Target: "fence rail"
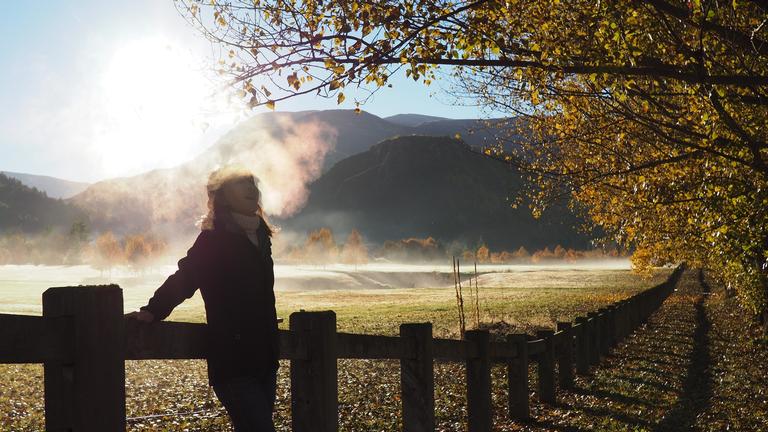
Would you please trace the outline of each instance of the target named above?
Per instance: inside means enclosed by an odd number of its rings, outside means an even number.
[[[539,331],[535,337],[522,334],[510,334],[504,342],[492,341],[485,330],[467,330],[464,340],[433,338],[431,323],[401,324],[399,337],[336,332],[336,318],[334,312],[297,312],[290,315],[289,330],[279,330],[280,358],[290,361],[292,429],[297,432],[329,432],[338,430],[338,409],[337,359],[400,359],[403,431],[434,431],[434,361],[463,362],[466,366],[468,426],[469,432],[489,432],[492,427],[490,365],[501,363],[507,366],[508,392],[508,416],[513,419],[526,419],[529,415],[529,363],[537,364],[539,400],[548,403],[556,403],[556,388],[571,388],[575,374],[584,374],[614,347],[647,319],[671,293],[682,271],[682,265],[663,283],[570,323],[557,323],[557,329]],[[42,363],[44,367],[46,431],[124,431],[126,426],[125,405],[125,360],[169,359],[206,359],[206,324],[164,322],[145,324],[123,318],[122,290],[117,285],[50,288],[43,295],[43,316],[0,315],[0,363]]]

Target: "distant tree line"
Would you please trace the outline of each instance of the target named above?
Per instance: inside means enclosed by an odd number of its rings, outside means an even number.
[[[167,241],[151,233],[137,233],[125,235],[119,238],[109,231],[100,234],[93,238],[87,225],[83,222],[74,222],[68,232],[55,231],[50,228],[39,234],[30,234],[17,230],[10,232],[0,233],[0,265],[11,264],[66,265],[91,264],[101,270],[109,270],[116,265],[129,265],[135,270],[141,270],[153,259],[163,254],[167,249]]]
[[[482,264],[536,264],[554,261],[571,262],[623,257],[628,255],[615,248],[584,250],[575,250],[558,245],[551,249],[549,247],[531,252],[523,246],[513,251],[492,251],[485,243],[472,247],[455,242],[444,244],[432,237],[420,238],[414,237],[396,240],[389,240],[378,246],[366,246],[359,230],[352,230],[344,243],[338,244],[330,228],[321,228],[308,233],[303,243],[290,246],[278,254],[278,258],[288,262],[318,264],[340,263],[355,264],[363,264],[375,259],[381,259],[397,262],[442,262],[453,256],[459,257],[464,262],[476,262]]]

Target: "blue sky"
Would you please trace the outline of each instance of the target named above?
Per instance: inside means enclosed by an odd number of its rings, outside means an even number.
[[[42,2],[6,2],[0,18],[0,125],[0,170],[50,175],[73,180],[88,181],[133,174],[157,167],[172,166],[192,158],[243,117],[206,112],[206,118],[186,109],[202,100],[188,95],[187,88],[199,88],[202,71],[211,61],[211,47],[177,13],[171,0],[136,0],[129,2],[71,0]],[[363,109],[381,117],[401,113],[416,113],[455,118],[473,118],[485,115],[476,108],[451,105],[452,98],[438,86],[426,87],[401,77],[394,77],[392,89],[383,89]],[[334,100],[307,96],[284,102],[276,108],[287,111],[338,108]],[[150,73],[153,69],[172,70],[183,66],[187,69],[165,77]],[[354,108],[353,93],[346,91],[347,101],[341,108]],[[143,88],[159,87],[150,97],[143,97]],[[174,113],[168,119],[159,120],[168,113]]]

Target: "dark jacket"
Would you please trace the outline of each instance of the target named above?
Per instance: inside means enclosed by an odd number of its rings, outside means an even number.
[[[274,291],[274,275],[270,240],[262,223],[258,231],[259,247],[255,246],[240,228],[227,218],[217,218],[213,229],[201,231],[187,255],[178,262],[178,270],[157,289],[147,305],[140,309],[151,311],[157,321],[166,318],[175,306],[193,295],[196,289],[200,289],[205,304],[208,326],[208,373],[210,385],[214,385],[230,378],[242,376],[261,376],[267,371],[272,372],[278,368],[278,335]]]

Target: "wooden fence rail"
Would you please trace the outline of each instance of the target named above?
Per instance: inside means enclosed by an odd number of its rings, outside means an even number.
[[[334,311],[291,313],[288,330],[279,330],[280,359],[290,360],[292,429],[296,432],[329,432],[338,430],[337,359],[395,359],[400,360],[403,430],[407,432],[434,431],[434,361],[462,362],[466,367],[468,426],[469,432],[486,432],[492,429],[491,364],[506,364],[508,383],[508,416],[513,419],[529,418],[529,363],[537,364],[538,394],[542,402],[555,403],[557,387],[567,389],[573,385],[574,374],[584,374],[624,338],[645,321],[673,290],[682,270],[679,266],[665,282],[611,306],[575,319],[575,323],[558,323],[556,330],[539,331],[534,339],[524,334],[510,334],[504,342],[493,341],[485,330],[468,330],[464,340],[433,338],[431,323],[401,324],[399,337],[338,333]],[[126,427],[125,402],[125,360],[167,359],[201,359],[206,357],[206,325],[174,322],[142,323],[124,318],[122,291],[117,285],[50,288],[43,293],[43,317],[0,314],[0,363],[40,363],[44,365],[46,431],[124,431]]]

